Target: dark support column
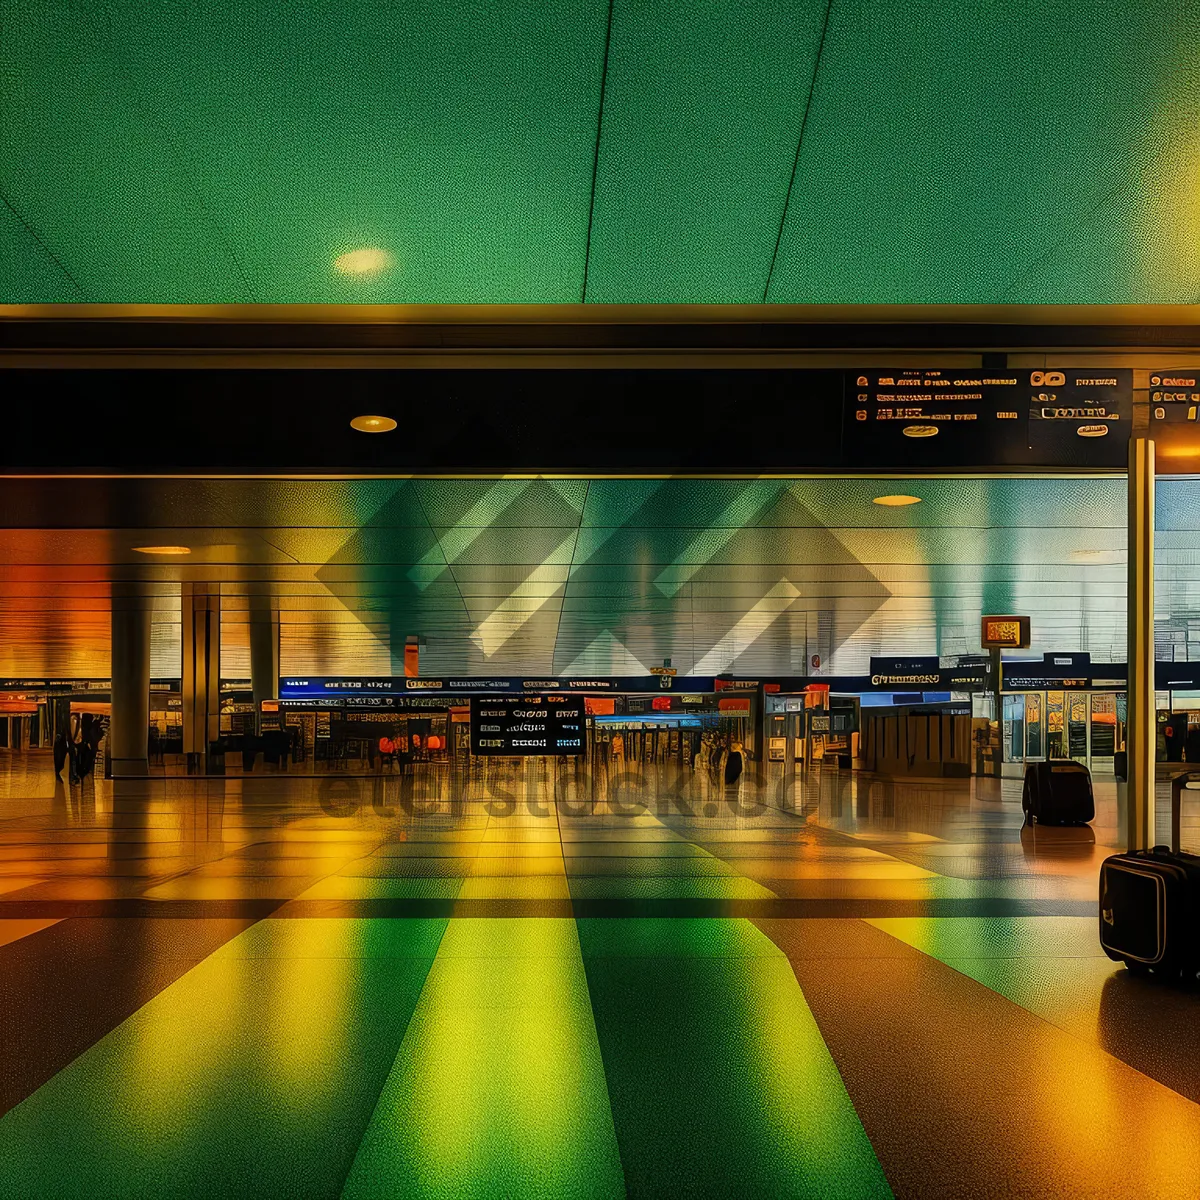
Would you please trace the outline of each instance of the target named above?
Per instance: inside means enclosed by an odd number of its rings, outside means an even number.
[[[249,627],[251,682],[255,712],[255,730],[261,733],[261,700],[276,698],[280,671],[279,661],[280,640],[279,612],[257,602],[255,597],[251,599]]]
[[[111,718],[109,734],[109,754],[113,776],[148,775],[148,744],[152,598],[143,587],[114,585],[111,618]]]
[[[1128,779],[1125,816],[1130,851],[1155,845],[1155,761],[1154,548],[1155,456],[1153,440],[1139,436],[1130,440],[1128,484],[1128,591],[1127,595],[1128,663],[1126,743],[1128,755]]]
[[[181,596],[182,646],[183,734],[185,754],[207,755],[209,743],[219,738],[220,597],[217,585],[184,583]]]

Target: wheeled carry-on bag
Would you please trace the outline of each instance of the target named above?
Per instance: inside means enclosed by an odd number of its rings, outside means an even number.
[[[1125,963],[1131,971],[1165,978],[1194,980],[1200,973],[1200,856],[1180,851],[1181,804],[1184,790],[1200,791],[1200,772],[1179,775],[1172,783],[1172,846],[1157,846],[1149,850],[1111,856],[1102,863],[1100,875],[1100,944],[1109,958]]]
[[[1026,823],[1065,824],[1087,823],[1094,819],[1095,812],[1091,776],[1087,767],[1071,759],[1032,763],[1027,766],[1023,782],[1022,803]]]

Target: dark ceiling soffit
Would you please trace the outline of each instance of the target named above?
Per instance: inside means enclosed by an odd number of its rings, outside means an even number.
[[[320,306],[141,307],[96,306],[0,306],[0,352],[119,352],[222,351],[411,353],[425,351],[480,352],[515,351],[787,351],[920,349],[1006,351],[1172,348],[1200,350],[1200,306],[658,306],[496,306],[492,307]]]

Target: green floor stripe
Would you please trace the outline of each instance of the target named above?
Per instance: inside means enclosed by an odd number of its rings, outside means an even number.
[[[583,919],[578,922],[588,982],[626,1178],[632,1195],[689,1195],[835,1198],[891,1196],[888,1184],[785,956],[746,919]]]
[[[346,1197],[599,1197],[624,1195],[624,1184],[575,923],[566,918],[454,919],[447,931],[345,1187]]]
[[[63,1196],[148,1197],[337,1196],[415,1007],[447,922],[443,920],[323,920],[263,920],[179,979],[0,1120],[0,1197],[16,1200]]]
[[[1021,1006],[1066,1029],[1094,1038],[1097,1031],[1097,1013],[1106,981],[1123,970],[1102,953],[1096,917],[875,918],[867,922]]]
[[[950,959],[975,958],[1008,959],[1034,957],[1103,957],[1098,935],[1098,920],[1094,917],[953,917],[871,918],[868,923],[918,950],[944,962]]]

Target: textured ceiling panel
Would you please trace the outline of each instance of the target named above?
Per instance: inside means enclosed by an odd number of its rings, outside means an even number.
[[[590,246],[587,300],[598,302],[762,302],[786,197],[822,27],[827,0],[784,0],[715,4],[708,0],[686,0],[666,5],[645,0],[614,0],[609,57]]]
[[[0,132],[13,152],[2,181],[13,205],[81,281],[89,299],[139,301],[456,301],[465,302],[579,301],[607,11],[601,0],[499,0],[291,4],[214,2],[114,3],[101,7],[4,1],[4,88],[14,88]],[[372,279],[339,274],[333,263],[342,253],[363,248],[386,250],[391,266]]]
[[[1153,269],[1174,271],[1167,254],[1179,245],[1161,228],[1147,245],[1138,208],[1165,140],[1187,138],[1193,153],[1200,10],[1171,0],[837,0],[832,11],[769,299],[835,302],[1103,302],[1200,298],[1165,294]],[[1088,272],[1055,273],[1056,254],[1090,230],[1093,219],[1116,234],[1093,248]],[[1194,197],[1181,197],[1178,212],[1195,205]]]
[[[186,82],[173,72],[178,53],[159,60],[152,75],[139,79],[122,56],[122,47],[143,37],[142,25],[124,5],[93,6],[44,0],[22,3],[6,0],[0,13],[3,96],[0,100],[0,143],[4,148],[1,183],[7,202],[78,285],[84,300],[168,302],[186,295],[199,300],[254,300],[218,228],[225,215],[217,198],[206,195],[187,174],[175,150],[181,111],[188,103]],[[161,80],[175,92],[166,107],[156,104],[154,92]],[[10,299],[39,300],[28,293]],[[138,6],[148,13],[158,7]]]
[[[654,5],[642,0],[432,0],[283,3],[279,0],[116,0],[103,4],[0,0],[0,302],[578,302],[594,302],[742,302],[788,302],[1171,302],[1200,300],[1200,89],[1200,8],[1190,0],[812,0]],[[334,261],[350,250],[377,250],[373,271],[346,275]]]

